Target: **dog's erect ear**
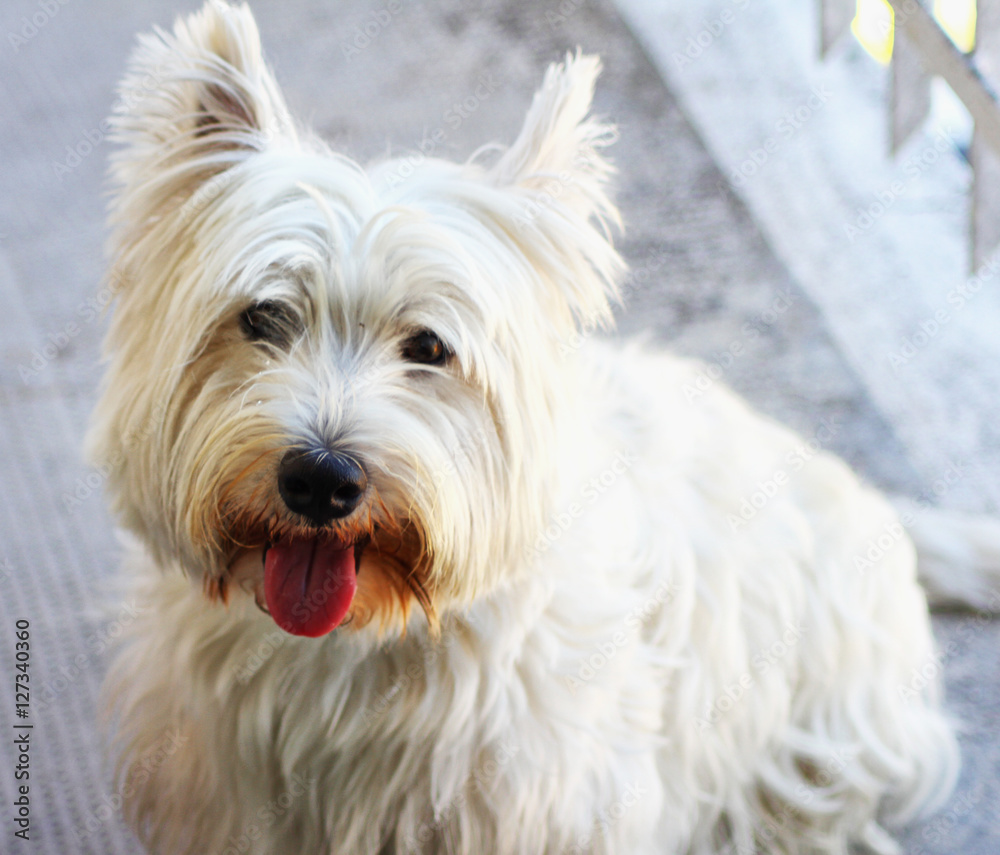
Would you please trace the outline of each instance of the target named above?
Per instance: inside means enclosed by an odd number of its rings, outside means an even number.
[[[112,175],[117,185],[119,208],[128,207],[133,227],[150,216],[160,216],[171,203],[182,201],[210,178],[270,145],[295,142],[295,131],[286,106],[275,81],[262,56],[260,38],[254,18],[246,5],[233,6],[218,0],[209,0],[201,10],[177,21],[171,34],[158,29],[140,37],[121,85],[112,120],[112,139],[124,146],[112,157]]]
[[[601,69],[599,56],[568,54],[564,63],[549,65],[542,86],[536,93],[519,135],[493,169],[498,182],[546,192],[561,199],[585,214],[616,217],[616,212],[604,192],[613,168],[600,154],[600,150],[615,141],[617,135],[614,126],[598,122],[589,116],[595,83]]]
[[[561,283],[571,311],[586,326],[610,320],[609,297],[617,296],[616,282],[625,265],[608,238],[607,223],[621,224],[618,212],[608,195],[609,179],[614,170],[600,150],[614,142],[618,134],[612,125],[599,122],[589,116],[595,83],[601,69],[599,57],[568,54],[563,64],[552,64],[547,70],[542,87],[537,91],[517,139],[490,171],[493,181],[522,197],[520,213],[514,217],[518,240],[536,264],[546,264]],[[546,246],[537,245],[533,237],[541,237]]]

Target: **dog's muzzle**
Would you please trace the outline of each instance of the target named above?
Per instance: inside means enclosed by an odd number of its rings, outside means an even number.
[[[278,466],[277,481],[278,491],[287,508],[307,521],[314,532],[294,535],[269,544],[264,552],[264,597],[268,611],[279,626],[295,635],[316,637],[328,633],[340,624],[349,610],[356,591],[358,561],[364,541],[338,530],[332,523],[350,516],[361,504],[368,488],[367,474],[357,460],[345,453],[320,448],[289,450]]]

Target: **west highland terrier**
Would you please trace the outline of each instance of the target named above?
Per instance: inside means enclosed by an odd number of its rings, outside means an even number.
[[[935,651],[912,538],[927,548],[925,572],[943,596],[983,605],[1000,548],[996,527],[946,518],[921,506],[903,517],[837,459],[754,412],[719,383],[700,389],[697,363],[590,335],[609,323],[624,265],[608,237],[618,215],[609,197],[611,127],[588,116],[599,61],[578,54],[550,67],[512,146],[485,148],[467,163],[394,161],[363,169],[296,125],[266,64],[251,12],[214,0],[167,32],[142,37],[125,80],[115,128],[112,270],[119,296],[107,340],[109,364],[90,442],[130,541],[126,576],[144,609],[108,675],[125,816],[152,853],[314,855],[611,853],[845,853],[850,845],[893,853],[890,829],[941,803],[956,777],[957,747],[940,703]]]

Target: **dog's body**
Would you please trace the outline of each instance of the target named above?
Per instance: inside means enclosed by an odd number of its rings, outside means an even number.
[[[912,546],[892,508],[823,449],[756,415],[718,383],[706,389],[696,364],[639,347],[611,345],[576,332],[606,318],[620,262],[594,220],[614,215],[603,189],[609,168],[599,155],[609,130],[586,119],[597,64],[580,56],[550,71],[516,143],[489,168],[436,163],[399,185],[391,163],[369,174],[299,138],[264,65],[250,13],[214,4],[167,37],[144,41],[126,89],[156,68],[161,95],[119,115],[116,265],[124,284],[110,339],[112,362],[92,439],[128,528],[137,535],[127,567],[144,611],[110,676],[129,818],[154,853],[589,853],[844,852],[849,841],[892,852],[880,820],[903,821],[948,794],[958,756],[932,680],[921,677],[935,654]],[[299,448],[316,443],[339,470],[334,513],[303,504]]]
[[[923,798],[947,786],[953,760],[950,734],[928,691],[906,690],[933,659],[926,608],[915,579],[912,547],[903,539],[865,574],[854,568],[871,544],[900,523],[883,499],[859,486],[846,466],[756,415],[720,387],[691,405],[680,389],[697,381],[696,365],[602,346],[585,355],[586,394],[561,459],[563,487],[531,573],[444,621],[441,640],[429,639],[422,621],[404,639],[380,646],[374,633],[331,636],[322,644],[281,634],[247,599],[220,609],[179,573],[167,575],[140,557],[145,613],[135,646],[118,668],[118,691],[144,705],[130,715],[134,756],[157,753],[166,733],[178,730],[192,741],[148,780],[134,806],[160,826],[165,851],[228,851],[255,826],[269,829],[251,852],[651,853],[716,852],[724,815],[737,841],[784,841],[789,851],[839,851],[837,843],[864,830],[884,794]],[[790,474],[764,509],[734,537],[732,515],[779,470]],[[831,831],[824,847],[791,843],[820,830]],[[789,460],[810,460],[795,474]]]

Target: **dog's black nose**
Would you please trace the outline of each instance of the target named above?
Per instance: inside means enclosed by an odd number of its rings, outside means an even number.
[[[367,486],[367,478],[361,466],[349,456],[324,449],[306,451],[296,450],[289,451],[280,462],[278,473],[278,486],[281,497],[289,509],[307,518],[316,525],[324,525],[335,519],[347,516],[359,505]]]

